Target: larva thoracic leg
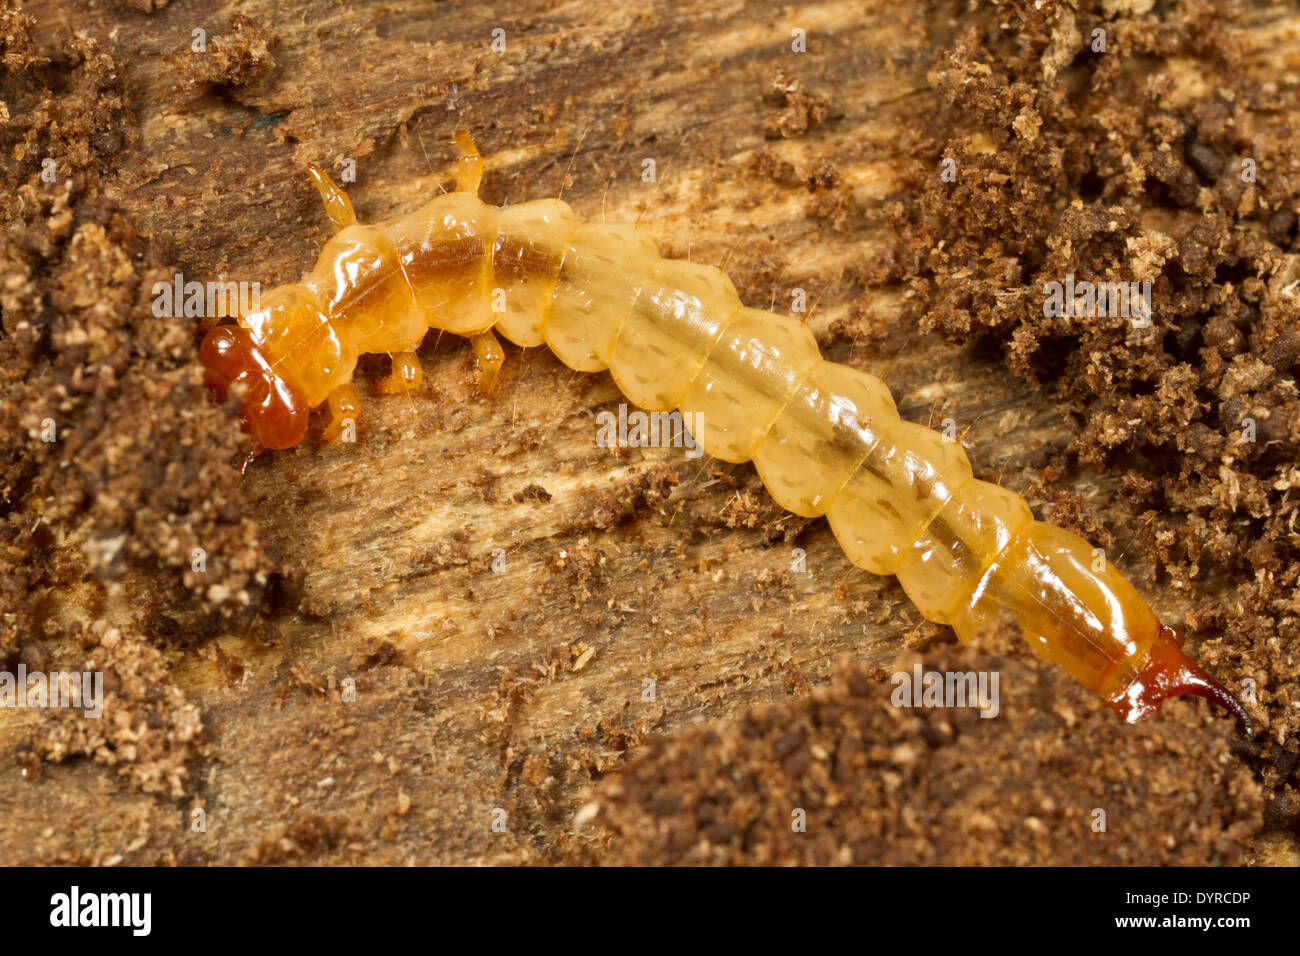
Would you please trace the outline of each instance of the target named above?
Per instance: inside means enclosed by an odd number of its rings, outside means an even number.
[[[471,338],[488,388],[503,360],[493,327],[523,347],[547,344],[566,365],[585,372],[607,369],[629,400],[651,411],[682,410],[707,453],[730,462],[752,461],[777,503],[801,515],[824,515],[851,562],[875,573],[894,574],[921,613],[967,637],[1009,612],[1037,653],[1060,666],[1131,721],[1147,714],[1168,697],[1189,693],[1210,697],[1250,726],[1241,704],[1184,655],[1175,629],[1164,627],[1120,573],[1082,539],[1035,519],[1022,498],[974,477],[961,445],[899,417],[885,384],[866,373],[822,360],[810,330],[794,319],[745,308],[729,278],[713,267],[660,258],[654,242],[628,225],[579,224],[566,204],[550,199],[497,210],[476,197],[483,163],[467,134],[459,133],[458,191],[435,198],[411,214],[374,225],[357,224],[349,201],[320,170],[311,170],[338,231],[304,280],[269,292],[258,311],[208,333],[201,352],[209,383],[220,392],[239,382],[248,387],[242,419],[259,448],[288,448],[305,436],[308,408],[329,400],[331,439],[358,408],[350,380],[360,352],[394,352],[394,382],[409,384],[420,368],[412,352],[430,327]]]
[[[423,378],[423,372],[417,354],[412,350],[394,353],[391,357],[392,367],[389,376],[377,383],[376,390],[382,394],[395,394],[411,390],[419,387]]]
[[[328,216],[338,229],[343,229],[357,222],[354,210],[348,197],[316,163],[308,164],[308,172],[320,194]]]
[[[504,362],[504,353],[499,342],[490,329],[471,338],[472,345],[480,373],[478,389],[481,394],[488,394],[493,391],[501,368]]]
[[[347,421],[355,422],[360,410],[360,400],[354,387],[350,384],[344,384],[335,389],[328,397],[327,401],[330,419],[322,435],[327,442],[337,441],[341,436]]]

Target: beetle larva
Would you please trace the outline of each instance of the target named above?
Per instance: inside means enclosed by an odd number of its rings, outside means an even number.
[[[347,197],[315,166],[310,169],[337,231],[302,282],[275,288],[258,310],[208,332],[201,348],[208,383],[221,394],[237,382],[246,387],[241,417],[258,450],[290,447],[306,436],[309,409],[326,402],[332,415],[325,437],[336,437],[341,422],[357,413],[357,396],[350,382],[360,352],[391,352],[394,368],[380,390],[412,389],[422,378],[415,351],[429,327],[472,338],[486,391],[504,359],[493,328],[523,348],[545,344],[573,370],[608,371],[630,401],[648,410],[689,412],[704,451],[727,462],[751,461],[778,504],[800,516],[825,516],[849,559],[869,572],[896,575],[921,614],[968,639],[1006,609],[1040,657],[1057,663],[1131,722],[1151,712],[1167,697],[1195,693],[1226,707],[1249,732],[1249,717],[1236,699],[1183,654],[1177,629],[1163,625],[1123,576],[1080,537],[1035,519],[1022,497],[973,477],[963,447],[920,425],[900,420],[886,384],[869,373],[823,360],[811,331],[800,321],[743,306],[731,281],[715,267],[659,258],[654,242],[630,225],[580,223],[558,198],[498,208],[478,200],[482,161],[469,135],[459,130],[458,188],[407,215],[372,225],[358,224]]]

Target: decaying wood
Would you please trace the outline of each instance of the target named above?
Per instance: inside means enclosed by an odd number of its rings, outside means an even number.
[[[779,513],[748,467],[686,457],[681,448],[600,449],[594,416],[622,400],[608,375],[577,376],[544,351],[510,349],[498,392],[479,398],[466,343],[432,336],[421,352],[426,384],[411,396],[366,397],[356,444],[306,446],[258,460],[246,478],[254,515],[281,556],[288,580],[268,634],[227,634],[202,654],[181,646],[167,656],[182,691],[201,711],[210,742],[188,798],[175,803],[128,791],[90,761],[48,767],[39,790],[8,773],[0,777],[7,845],[92,859],[551,862],[569,845],[583,787],[650,734],[737,715],[756,703],[789,700],[826,681],[839,656],[888,667],[911,637],[932,636],[897,585],[850,566],[826,525]],[[477,4],[283,5],[256,0],[209,11],[176,2],[152,14],[73,3],[32,4],[42,35],[74,24],[115,39],[140,129],[115,197],[187,278],[290,282],[310,265],[330,229],[304,167],[355,162],[356,183],[344,183],[362,221],[402,213],[450,183],[452,129],[470,128],[488,161],[483,198],[498,203],[563,194],[583,219],[638,220],[665,253],[725,267],[748,305],[788,308],[792,289],[804,288],[827,357],[869,369],[890,383],[904,417],[934,424],[953,418],[977,471],[1041,504],[1033,451],[1067,437],[1045,397],[1009,377],[994,358],[949,346],[898,322],[900,291],[868,279],[888,245],[880,204],[895,186],[917,120],[935,108],[925,76],[934,43],[950,42],[956,23],[923,21],[896,3],[658,4],[512,3],[508,11]],[[1111,519],[1120,549],[1129,541],[1105,474],[1079,474],[1062,483]],[[127,616],[144,613],[150,581],[136,577],[110,599]],[[1187,596],[1146,586],[1158,611],[1186,612]],[[796,79],[812,99],[811,114],[771,90]],[[205,807],[207,833],[190,832],[191,807]],[[209,53],[191,52],[193,29],[207,30]],[[806,30],[808,53],[791,52],[793,30]],[[387,371],[378,360],[361,368],[363,384]],[[1122,560],[1140,581],[1151,575],[1132,554]],[[492,50],[494,28],[505,30],[504,53]],[[507,811],[504,833],[492,829],[496,808]]]

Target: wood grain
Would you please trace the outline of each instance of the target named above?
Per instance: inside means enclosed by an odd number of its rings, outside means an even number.
[[[887,667],[922,622],[898,586],[850,566],[826,525],[780,514],[748,467],[686,458],[680,449],[600,449],[593,416],[621,401],[609,375],[577,376],[544,351],[509,348],[501,386],[489,399],[477,397],[467,343],[431,336],[421,353],[426,384],[411,396],[366,397],[387,361],[363,364],[361,437],[355,445],[307,445],[257,461],[247,479],[252,506],[289,571],[301,574],[300,599],[275,613],[279,643],[231,633],[216,652],[170,654],[176,680],[203,712],[210,753],[195,769],[194,797],[207,811],[207,833],[190,833],[184,806],[119,791],[90,763],[52,767],[39,793],[8,774],[0,779],[0,805],[28,826],[33,858],[74,840],[92,859],[359,862],[549,862],[563,857],[584,785],[617,765],[642,737],[796,696],[825,681],[840,654]],[[829,358],[870,370],[890,383],[904,417],[930,423],[954,419],[978,474],[1028,496],[1042,515],[1031,454],[1067,434],[1043,395],[1009,378],[995,359],[929,339],[897,320],[900,291],[871,279],[890,242],[881,211],[934,100],[924,77],[935,45],[950,41],[958,24],[878,1],[795,4],[655,3],[608,7],[576,2],[342,4],[249,2],[216,6],[174,2],[153,15],[83,3],[33,3],[41,32],[75,22],[113,39],[137,113],[139,137],[116,185],[119,200],[187,278],[292,282],[310,265],[330,229],[304,167],[355,159],[357,182],[345,184],[362,221],[403,213],[451,182],[452,128],[469,127],[488,161],[483,198],[499,203],[561,194],[584,219],[638,220],[665,253],[725,267],[749,306],[787,308],[796,286],[817,305],[808,319]],[[779,69],[831,97],[833,118],[797,138],[766,139],[767,94]],[[229,38],[238,13],[246,35],[268,41],[264,57],[218,70],[189,50],[193,28]],[[1121,549],[1129,540],[1105,475],[1081,474],[1063,482],[1110,518]],[[38,835],[44,800],[72,792],[59,833]],[[799,172],[821,164],[835,170],[836,186],[809,190]],[[1181,612],[1184,597],[1147,589],[1158,612]],[[807,30],[808,53],[790,52],[793,29]],[[654,159],[658,183],[642,181],[643,159]],[[806,552],[806,573],[791,572],[795,547]],[[505,832],[492,831],[494,808],[507,811]],[[496,28],[505,29],[505,53],[489,48]],[[1150,580],[1131,554],[1120,564]]]

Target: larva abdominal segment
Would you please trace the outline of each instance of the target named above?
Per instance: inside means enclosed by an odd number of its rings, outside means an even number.
[[[258,311],[210,332],[202,352],[210,383],[220,391],[239,381],[248,387],[243,419],[255,442],[269,449],[294,445],[306,432],[306,409],[328,402],[336,431],[339,416],[357,413],[351,379],[359,353],[392,352],[395,370],[384,386],[393,391],[419,383],[416,349],[430,327],[472,338],[489,384],[501,357],[492,329],[524,348],[545,344],[571,369],[608,372],[630,401],[652,411],[679,409],[696,423],[696,439],[709,455],[732,462],[751,461],[779,505],[804,516],[825,516],[849,559],[869,572],[895,575],[920,612],[966,639],[1009,612],[1039,655],[1056,663],[1132,721],[1155,709],[1165,697],[1191,692],[1214,699],[1249,725],[1240,704],[1182,654],[1175,629],[1164,627],[1120,573],[1080,538],[1035,519],[1023,499],[996,485],[975,479],[961,445],[900,418],[885,383],[865,372],[823,360],[809,328],[793,319],[744,307],[730,279],[713,267],[660,257],[653,241],[629,225],[580,223],[563,201],[543,200],[497,209],[476,197],[481,161],[467,136],[457,135],[462,151],[458,191],[436,197],[413,213],[373,225],[357,224],[349,202],[319,170],[312,169],[331,217],[340,228],[303,281],[271,291]]]

